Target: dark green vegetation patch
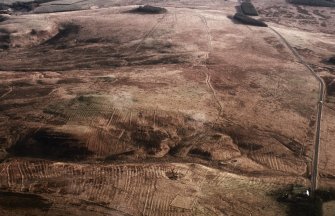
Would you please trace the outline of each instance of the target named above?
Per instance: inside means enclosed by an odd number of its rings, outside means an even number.
[[[241,13],[236,13],[233,18],[238,21],[244,24],[250,25],[263,27],[267,27],[267,24],[264,22],[250,17]]]
[[[40,129],[37,131],[30,131],[24,136],[14,145],[7,149],[7,152],[15,156],[22,156],[38,158],[54,159],[79,160],[84,159],[92,153],[86,148],[85,144],[72,135],[72,134],[45,128],[46,129]]]
[[[44,43],[44,44],[53,45],[59,45],[64,44],[65,47],[65,42],[67,42],[69,40],[74,40],[78,33],[79,33],[80,27],[81,26],[71,23],[64,23],[64,25],[63,23],[59,29],[59,32],[54,36],[45,42]]]
[[[330,1],[324,0],[289,0],[290,3],[300,5],[316,6],[325,7],[335,7],[335,3]]]
[[[10,35],[8,31],[4,29],[0,29],[0,51],[1,49],[4,50],[9,48],[10,39]]]
[[[51,207],[52,203],[40,196],[32,194],[27,194],[11,192],[4,192],[0,191],[0,206],[1,208],[13,210],[14,209],[41,209],[42,211],[46,211]]]
[[[146,6],[141,6],[130,11],[130,12],[135,13],[152,14],[160,14],[165,13],[168,11],[164,8],[148,5],[144,5]]]
[[[328,61],[329,63],[334,64],[335,64],[335,56],[333,56],[329,58]]]
[[[324,81],[326,85],[327,93],[328,96],[335,96],[335,78],[332,76],[323,76],[322,78]]]
[[[0,15],[0,22],[6,21],[8,18],[2,15]]]
[[[56,0],[33,0],[35,1],[23,2],[17,1],[11,4],[8,4],[0,3],[0,12],[1,10],[5,10],[12,9],[13,11],[20,12],[29,12],[40,6],[40,4],[50,2]]]
[[[296,185],[290,185],[292,186],[280,191],[275,192],[278,201],[285,204],[288,208],[287,213],[288,216],[322,216],[322,207],[323,203],[328,201],[335,200],[335,192],[333,189],[329,190],[317,190],[314,197],[304,194],[303,191],[308,190],[302,186]]]
[[[250,2],[242,2],[241,7],[242,12],[246,15],[251,16],[258,16],[258,13],[256,9],[252,3]]]

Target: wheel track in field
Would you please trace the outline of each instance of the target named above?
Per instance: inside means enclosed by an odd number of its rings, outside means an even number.
[[[208,66],[207,63],[209,58],[209,54],[211,53],[213,49],[212,40],[212,36],[208,24],[207,20],[203,15],[197,14],[196,16],[200,18],[201,22],[202,22],[205,29],[205,31],[207,35],[207,41],[208,45],[207,46],[208,48],[207,53],[206,53],[204,62],[201,63],[205,70],[202,71],[206,77],[205,80],[205,81],[207,85],[210,89],[215,100],[219,107],[219,110],[218,117],[220,117],[223,111],[223,107],[217,95],[217,93],[215,89],[212,84]]]
[[[13,90],[13,88],[14,87],[10,86],[7,92],[5,92],[2,96],[1,94],[0,99],[5,97],[10,94]]]
[[[129,139],[129,134],[135,125],[144,126],[148,126],[154,128],[160,127],[165,128],[167,125],[161,124],[165,119],[169,119],[171,116],[178,121],[178,124],[183,125],[185,124],[185,117],[183,114],[176,112],[171,112],[161,111],[156,108],[147,110],[129,109],[123,109],[108,107],[95,109],[95,106],[90,106],[84,109],[67,109],[65,116],[68,120],[67,125],[72,127],[77,125],[80,126],[89,126],[88,130],[84,132],[85,144],[87,149],[94,152],[99,157],[104,157],[130,150]],[[100,124],[98,126],[94,123],[99,120]],[[62,111],[55,111],[60,113]]]
[[[251,154],[249,157],[249,158],[262,165],[270,169],[288,173],[297,174],[303,174],[304,172],[300,165],[300,170],[298,173],[298,170],[291,167],[290,165],[290,161],[288,161],[284,162],[283,159],[281,159],[277,157],[272,154],[268,155],[269,154]],[[292,160],[293,165],[298,166],[300,161],[296,161],[296,163],[293,161]],[[301,162],[303,164],[305,165],[305,163]]]
[[[139,48],[141,48],[141,47],[143,43],[150,35],[154,33],[154,32],[161,23],[166,18],[167,14],[163,14],[162,16],[158,18],[157,22],[155,24],[142,38],[139,43],[136,47],[134,52],[137,53]]]

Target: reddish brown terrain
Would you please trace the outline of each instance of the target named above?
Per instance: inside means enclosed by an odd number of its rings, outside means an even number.
[[[260,16],[271,28],[243,25],[230,18],[235,13],[238,2],[213,0],[193,1],[138,1],[134,0],[122,1],[80,1],[60,0],[43,3],[29,12],[15,11],[2,15],[7,18],[0,25],[0,215],[287,215],[290,211],[289,206],[276,201],[277,193],[292,185],[311,186],[312,162],[315,149],[316,123],[319,83],[294,54],[283,38],[287,41],[304,61],[323,78],[327,86],[327,95],[322,118],[318,188],[334,188],[335,166],[335,65],[327,61],[335,52],[335,11],[330,8],[293,5],[281,0],[264,1],[253,0]],[[152,14],[131,11],[144,3],[166,8],[166,13]]]

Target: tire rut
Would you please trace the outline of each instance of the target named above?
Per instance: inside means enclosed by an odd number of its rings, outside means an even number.
[[[197,16],[200,18],[202,23],[203,23],[207,36],[207,43],[208,43],[207,47],[207,52],[205,56],[205,59],[203,63],[199,63],[206,69],[203,71],[202,71],[206,77],[205,81],[207,85],[211,91],[214,98],[219,107],[219,111],[218,116],[219,117],[222,115],[223,111],[223,107],[217,95],[217,93],[211,83],[211,77],[209,71],[209,69],[207,63],[209,58],[209,54],[211,53],[213,49],[212,42],[212,38],[209,26],[205,17],[199,14],[195,16]]]

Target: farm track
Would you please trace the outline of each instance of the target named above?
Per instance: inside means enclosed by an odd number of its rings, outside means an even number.
[[[301,64],[303,64],[313,76],[319,83],[319,97],[317,105],[316,123],[315,142],[315,146],[312,164],[312,172],[311,179],[312,193],[314,193],[318,186],[318,168],[320,149],[321,124],[322,118],[322,114],[323,104],[326,94],[326,85],[324,81],[308,64],[290,44],[280,33],[271,27],[269,27],[275,34],[279,36],[286,45],[291,51]]]
[[[143,43],[157,28],[161,23],[166,18],[167,14],[163,14],[160,18],[159,17],[155,25],[144,35],[139,43],[136,47],[135,49],[135,53],[137,53],[139,49],[139,47],[140,49]]]
[[[219,119],[223,111],[223,107],[219,99],[218,98],[216,91],[212,85],[211,82],[211,77],[209,71],[210,71],[207,65],[207,64],[209,57],[209,56],[213,49],[212,42],[212,38],[209,26],[205,17],[199,14],[195,16],[197,16],[201,19],[201,23],[202,22],[205,29],[205,31],[207,35],[207,41],[208,47],[204,62],[200,62],[201,65],[204,66],[205,70],[203,70],[203,74],[204,73],[206,77],[205,81],[207,85],[210,89],[215,100],[219,107],[219,110],[218,117]]]

